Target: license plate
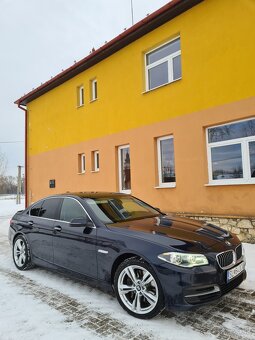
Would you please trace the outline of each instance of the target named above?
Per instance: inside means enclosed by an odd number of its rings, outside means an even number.
[[[243,271],[244,271],[245,267],[245,263],[243,262],[241,263],[237,266],[227,271],[227,282],[231,281],[231,280],[237,276]]]

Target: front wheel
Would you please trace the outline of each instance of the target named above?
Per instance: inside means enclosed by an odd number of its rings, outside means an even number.
[[[20,270],[25,270],[31,268],[32,266],[30,255],[26,239],[21,235],[18,235],[14,241],[13,246],[13,258],[15,266]]]
[[[157,315],[164,307],[164,301],[163,292],[159,280],[151,267],[141,259],[133,258],[129,258],[120,264],[115,274],[114,283],[115,291],[120,304],[130,315],[143,319],[149,319]]]

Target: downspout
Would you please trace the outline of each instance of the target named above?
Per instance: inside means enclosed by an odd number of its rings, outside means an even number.
[[[25,113],[25,181],[24,185],[25,189],[25,207],[27,207],[28,203],[28,193],[27,182],[28,166],[28,162],[27,157],[28,159],[27,146],[27,131],[28,133],[27,123],[28,119],[27,118],[27,109],[21,106],[20,102],[18,102],[18,108],[23,110]]]

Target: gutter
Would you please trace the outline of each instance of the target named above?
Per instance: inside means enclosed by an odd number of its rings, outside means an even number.
[[[28,116],[27,109],[27,108],[22,107],[20,103],[18,103],[18,108],[24,111],[25,113],[25,181],[24,185],[25,193],[25,208],[27,207],[28,203],[28,196],[27,179],[28,171],[27,171],[28,166],[28,162],[27,143],[27,134],[28,130],[27,125],[28,119],[27,114]]]

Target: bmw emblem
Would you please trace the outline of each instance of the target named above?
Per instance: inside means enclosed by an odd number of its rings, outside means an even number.
[[[225,241],[225,243],[227,246],[231,246],[231,243],[229,241]]]

